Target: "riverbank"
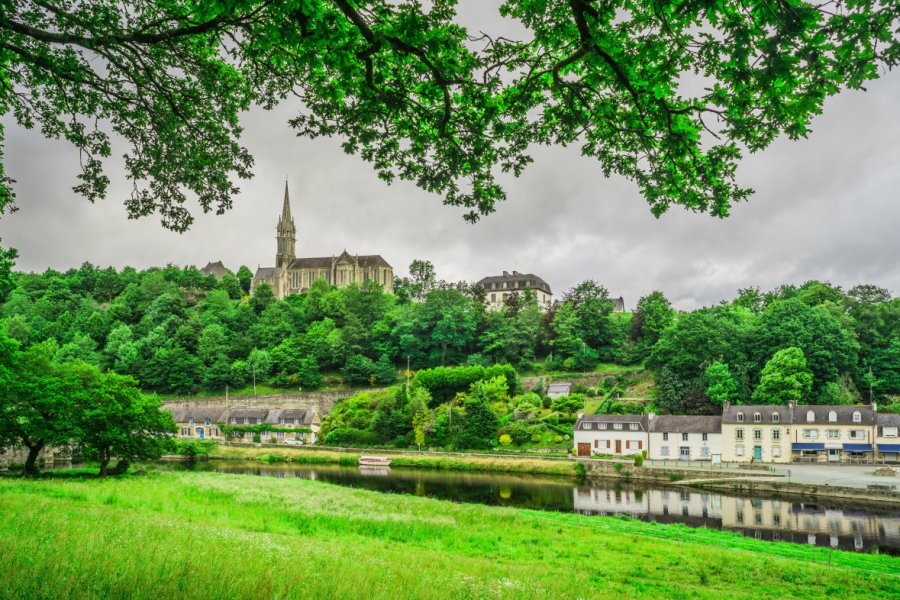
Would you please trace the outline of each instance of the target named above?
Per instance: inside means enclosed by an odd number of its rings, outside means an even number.
[[[270,463],[288,462],[293,463],[358,465],[360,455],[369,454],[390,456],[392,467],[421,468],[457,471],[473,471],[530,474],[576,477],[580,476],[582,469],[573,461],[564,459],[550,460],[538,457],[521,457],[431,453],[403,453],[374,450],[368,451],[341,451],[307,448],[278,447],[274,448],[217,444],[210,449],[209,459],[259,460]]]
[[[397,495],[386,501],[384,494],[296,479],[258,478],[249,483],[245,476],[202,473],[170,472],[106,479],[0,479],[0,544],[1,598],[47,597],[324,598],[358,597],[363,589],[367,598],[565,598],[609,595],[619,597],[803,597],[888,598],[900,596],[900,559],[884,555],[856,554],[815,547],[758,541],[730,533],[619,519],[488,507]]]

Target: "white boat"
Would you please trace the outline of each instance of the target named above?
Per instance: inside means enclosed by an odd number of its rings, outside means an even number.
[[[385,467],[390,465],[391,461],[390,457],[372,456],[360,456],[359,461],[359,466],[372,466]]]

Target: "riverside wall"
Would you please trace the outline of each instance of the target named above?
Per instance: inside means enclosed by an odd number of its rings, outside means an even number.
[[[358,392],[371,391],[371,389],[353,389],[349,390],[297,392],[289,393],[258,395],[254,396],[240,395],[218,396],[197,398],[189,397],[165,400],[163,408],[169,409],[191,407],[213,407],[246,408],[283,408],[314,409],[323,417],[331,411],[339,399],[350,397]]]

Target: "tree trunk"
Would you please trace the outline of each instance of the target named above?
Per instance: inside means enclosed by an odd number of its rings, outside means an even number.
[[[25,444],[29,451],[24,468],[25,475],[38,475],[38,470],[36,466],[36,461],[41,451],[44,447],[44,443],[41,441],[30,443]]]
[[[110,458],[109,453],[105,451],[101,451],[100,456],[101,456],[100,463],[100,476],[104,477],[108,475],[108,466],[111,459]]]

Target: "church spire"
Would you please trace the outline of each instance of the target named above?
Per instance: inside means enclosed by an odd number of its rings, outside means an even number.
[[[281,220],[285,223],[293,222],[292,221],[290,206],[288,187],[288,182],[286,177],[285,183],[284,196],[283,207],[281,216]]]
[[[286,180],[282,213],[278,220],[276,242],[277,240],[276,266],[284,268],[288,266],[295,259],[296,229],[291,214],[287,178]]]

